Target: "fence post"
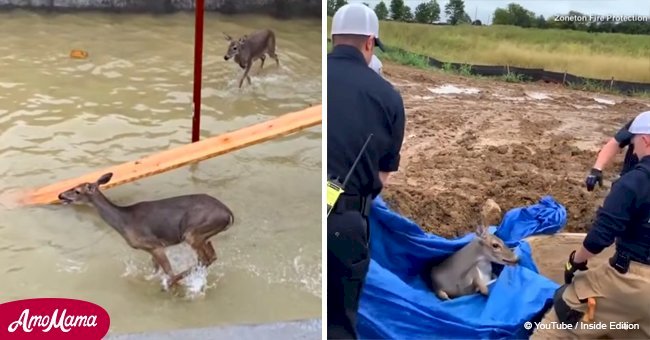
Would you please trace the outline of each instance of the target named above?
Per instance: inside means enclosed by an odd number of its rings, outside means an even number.
[[[563,79],[563,85],[567,84],[566,83],[566,75],[567,73],[565,69]]]
[[[610,83],[610,91],[612,90],[614,81],[614,77],[612,76]]]

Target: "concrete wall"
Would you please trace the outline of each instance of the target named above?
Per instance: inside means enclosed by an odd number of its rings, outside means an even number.
[[[194,9],[195,0],[0,0],[0,9],[23,8],[47,10],[102,10],[107,11],[130,12],[169,13],[176,11],[190,11]],[[301,17],[310,17],[321,18],[322,2],[318,0],[205,0],[205,11],[216,11],[226,14],[249,13],[266,13],[280,18]]]
[[[320,319],[297,320],[296,321],[251,325],[237,325],[231,326],[176,330],[172,331],[150,332],[113,335],[115,334],[107,334],[106,340],[173,340],[177,339],[188,340],[203,340],[207,339],[214,340],[301,340],[309,339],[318,340],[322,339],[322,323]]]

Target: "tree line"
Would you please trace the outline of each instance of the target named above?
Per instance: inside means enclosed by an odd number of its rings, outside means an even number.
[[[375,6],[374,10],[380,20],[385,20],[389,19],[395,21],[424,23],[425,24],[431,24],[440,20],[441,8],[436,0],[432,0],[420,3],[414,11],[401,0],[391,0],[388,8],[383,0]],[[464,0],[450,0],[444,8],[447,18],[447,23],[454,25],[464,23],[473,23],[470,17],[465,11]],[[328,15],[332,17],[338,8],[347,4],[347,0],[328,0]],[[370,7],[369,3],[364,3],[366,6]]]
[[[589,20],[585,21],[575,20],[559,20],[558,18],[570,16],[585,17],[583,13],[572,11],[565,15],[557,15],[551,16],[547,19],[542,15],[538,15],[518,4],[512,3],[505,8],[497,8],[492,17],[492,25],[511,25],[526,28],[555,29],[567,29],[591,32],[600,32],[650,35],[650,21],[628,21],[618,22],[602,20]],[[420,3],[414,11],[401,0],[390,0],[389,6],[382,0],[373,8],[380,20],[388,20],[432,24],[440,21],[441,7],[436,0],[431,0]],[[462,24],[483,25],[480,20],[472,20],[465,10],[464,0],[451,0],[445,5],[444,12],[447,17],[446,23],[453,25]],[[346,0],[328,0],[328,15],[333,16],[337,9],[348,3]],[[369,7],[368,3],[363,3]]]
[[[544,29],[548,28],[577,30],[581,31],[592,32],[636,34],[641,34],[650,35],[650,21],[629,21],[615,22],[611,20],[560,20],[559,18],[572,16],[582,18],[592,16],[575,11],[571,11],[565,15],[559,15],[551,16],[546,20],[543,15],[537,16],[535,13],[526,9],[520,5],[511,2],[505,9],[501,8],[496,9],[493,16],[493,24],[498,25],[512,25],[526,28],[531,27]]]

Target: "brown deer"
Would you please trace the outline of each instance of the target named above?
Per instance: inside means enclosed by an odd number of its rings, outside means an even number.
[[[477,236],[465,246],[447,258],[443,262],[432,268],[430,275],[435,294],[442,300],[447,300],[462,296],[476,293],[477,291],[484,295],[488,295],[488,284],[492,278],[492,268],[491,263],[513,266],[519,264],[519,257],[498,237],[488,232],[489,224],[494,221],[500,219],[501,208],[492,200],[488,198],[481,211],[481,221],[476,232]]]
[[[102,219],[120,234],[131,248],[143,250],[151,254],[154,265],[161,267],[170,278],[169,284],[170,288],[189,273],[189,269],[181,273],[173,273],[170,262],[165,252],[166,247],[179,244],[184,241],[192,247],[198,255],[199,263],[207,267],[217,259],[215,251],[209,238],[228,229],[234,222],[234,215],[222,202],[208,195],[198,194],[172,197],[159,200],[139,202],[128,206],[119,206],[114,204],[100,192],[99,186],[108,183],[112,177],[112,173],[103,174],[95,183],[83,183],[59,194],[58,198],[65,204],[74,203],[89,204],[95,207]]]
[[[241,88],[245,77],[251,86],[251,81],[248,74],[252,65],[257,59],[261,59],[261,64],[260,68],[262,70],[267,54],[276,61],[276,65],[279,66],[279,61],[278,57],[275,53],[276,42],[274,32],[269,29],[263,29],[254,32],[248,35],[245,35],[236,40],[227,34],[222,32],[229,44],[227,52],[223,59],[227,61],[232,58],[245,71],[239,82],[239,88]]]

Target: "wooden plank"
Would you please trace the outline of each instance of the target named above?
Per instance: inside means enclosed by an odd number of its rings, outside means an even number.
[[[129,162],[92,172],[80,177],[66,180],[33,190],[29,190],[18,198],[18,205],[38,205],[59,203],[58,194],[83,182],[95,182],[103,173],[112,172],[113,176],[110,182],[101,188],[106,189],[181,167],[256,144],[286,135],[320,124],[322,120],[322,104],[300,111],[289,113],[268,121],[193,143],[174,148],[134,161]]]

